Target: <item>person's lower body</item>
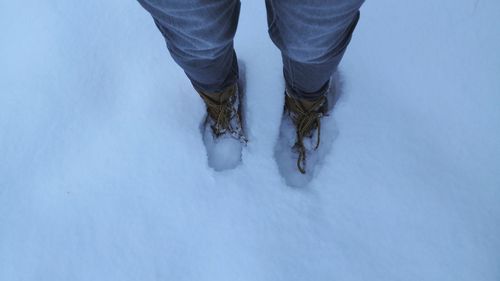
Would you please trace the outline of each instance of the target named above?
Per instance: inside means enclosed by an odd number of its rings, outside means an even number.
[[[323,114],[324,106],[318,106],[316,102],[324,97],[329,89],[330,78],[335,71],[343,56],[359,17],[359,8],[365,0],[265,0],[267,10],[268,32],[275,45],[281,50],[287,101],[285,105],[291,104],[290,99],[298,101],[298,105],[291,108],[307,112],[313,110],[318,117]],[[235,89],[238,78],[238,64],[233,45],[233,40],[237,27],[240,9],[240,0],[137,0],[152,15],[157,26],[165,38],[168,50],[176,62],[184,71],[197,91],[205,101],[209,115],[217,123],[221,115],[225,115],[224,121],[234,115],[227,111],[237,109],[228,107],[227,103],[234,99],[227,95],[227,89]],[[306,122],[311,116],[291,114],[297,126],[302,122]],[[313,122],[311,126],[305,129],[310,131],[315,130],[317,122]],[[212,102],[207,103],[207,97],[212,97]],[[315,108],[306,108],[311,104],[315,104]],[[213,131],[217,135],[221,131]],[[220,112],[224,108],[229,110]]]
[[[324,90],[332,74],[336,69],[348,44],[359,17],[359,8],[365,0],[266,0],[268,19],[269,33],[272,40],[282,53],[284,75],[287,86],[296,96],[307,98],[315,97]],[[238,81],[238,69],[236,56],[233,46],[233,40],[237,27],[240,9],[240,0],[138,0],[145,9],[150,12],[164,37],[171,55],[185,72],[196,89],[211,93],[219,92]]]

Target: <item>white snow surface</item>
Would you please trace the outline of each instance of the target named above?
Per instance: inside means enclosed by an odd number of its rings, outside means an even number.
[[[249,141],[238,167],[218,173],[209,167],[199,127],[205,108],[179,67],[171,59],[149,15],[134,1],[0,0],[0,281],[114,280],[211,280],[287,280],[444,280],[500,281],[500,1],[492,0],[366,1],[355,35],[340,67],[344,92],[331,115],[337,136],[307,187],[289,187],[280,173],[274,156],[283,107],[283,85],[280,54],[267,36],[264,1],[244,0],[235,46],[240,60],[246,63],[246,116]]]

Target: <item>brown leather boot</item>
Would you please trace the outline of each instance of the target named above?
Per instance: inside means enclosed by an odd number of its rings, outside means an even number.
[[[247,142],[243,129],[243,123],[241,109],[241,95],[237,84],[228,87],[220,93],[206,93],[198,91],[199,94],[204,101],[206,106],[207,112],[205,123],[205,125],[210,125],[215,139],[223,135],[228,134],[234,138],[243,142]]]
[[[289,91],[285,91],[285,112],[291,119],[294,125],[296,132],[296,139],[294,147],[298,154],[297,167],[301,173],[305,174],[306,156],[307,149],[304,144],[304,138],[311,138],[316,132],[316,143],[312,149],[316,150],[320,146],[321,119],[327,112],[328,108],[328,104],[326,95],[320,97],[314,100],[309,100],[296,98],[290,95]]]

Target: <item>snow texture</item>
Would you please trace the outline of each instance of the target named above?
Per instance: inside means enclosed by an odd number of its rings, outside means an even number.
[[[1,42],[0,47],[0,281],[133,280],[232,280],[372,280],[499,281],[500,277],[500,6],[499,0],[367,1],[362,10],[362,17],[341,66],[343,93],[330,116],[332,137],[325,139],[330,147],[306,187],[292,189],[282,177],[275,158],[283,106],[283,85],[280,54],[268,38],[264,1],[244,1],[235,46],[240,59],[246,63],[246,116],[249,141],[236,168],[219,172],[210,169],[199,126],[204,114],[204,105],[166,51],[164,42],[148,14],[134,1],[1,0],[0,9]]]
[[[227,134],[217,137],[214,136],[212,130],[209,126],[203,126],[202,132],[203,140],[205,145],[207,156],[208,166],[212,168],[216,171],[222,171],[236,168],[241,162],[241,157],[242,149],[244,144],[240,140],[233,137]]]

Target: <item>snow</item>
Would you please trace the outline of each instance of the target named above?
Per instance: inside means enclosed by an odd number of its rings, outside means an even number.
[[[214,137],[212,130],[209,126],[204,126],[202,131],[203,139],[205,145],[208,163],[208,166],[212,168],[216,171],[222,171],[236,168],[237,166],[241,164],[241,156],[242,150],[244,145],[243,140],[241,142],[240,140],[228,135],[223,135],[217,138]]]
[[[0,280],[385,280],[468,280],[495,281],[500,279],[500,62],[500,3],[494,0],[390,1],[367,1],[352,42],[341,65],[342,95],[330,117],[338,134],[307,187],[295,188],[287,185],[274,158],[283,105],[283,87],[280,55],[266,34],[264,1],[244,1],[235,45],[240,59],[246,63],[246,113],[249,142],[242,152],[242,163],[234,169],[218,172],[210,168],[199,127],[204,107],[182,72],[166,53],[164,42],[149,16],[135,1],[0,1],[1,48],[0,52]]]

